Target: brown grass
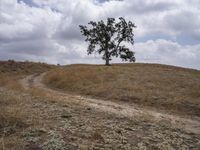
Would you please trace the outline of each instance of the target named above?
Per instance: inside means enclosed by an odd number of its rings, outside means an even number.
[[[22,77],[19,75],[5,74],[0,74],[0,86],[2,86],[6,87],[10,89],[17,90],[21,90],[23,89],[22,85],[17,81]]]
[[[22,90],[23,89],[20,83],[18,82],[20,78],[22,78],[27,75],[34,74],[36,74],[44,72],[49,70],[55,67],[55,66],[46,64],[44,63],[23,62],[15,62],[14,60],[11,60],[7,61],[0,61],[0,86],[2,86],[6,87],[10,89],[18,90]]]
[[[108,100],[118,100],[127,102],[134,103],[144,106],[150,106],[161,110],[165,110],[182,114],[195,115],[199,116],[200,112],[200,71],[195,70],[169,66],[165,65],[149,64],[117,64],[112,66],[90,65],[75,65],[67,66],[64,68],[50,71],[46,76],[44,80],[44,83],[53,88],[60,89],[64,91],[71,92],[77,94],[89,95],[92,96]]]
[[[27,114],[23,107],[27,100],[23,97],[21,97],[21,93],[23,93],[23,88],[21,84],[19,82],[20,79],[30,74],[36,74],[44,72],[55,67],[55,66],[42,63],[24,62],[16,62],[12,60],[8,60],[10,61],[0,61],[0,148],[4,150],[11,149],[15,148],[14,149],[18,150],[24,149],[24,144],[22,140],[18,137],[18,133],[22,133],[23,130],[28,127],[27,120],[27,116],[31,116],[32,118],[32,114]],[[14,92],[6,92],[10,89],[21,92],[16,95]],[[35,92],[30,91],[33,92],[30,94],[36,94],[36,90],[32,90]],[[33,121],[30,123],[34,124],[38,124]],[[8,89],[8,90],[5,90],[5,88]]]
[[[46,64],[44,63],[27,62],[17,62],[13,60],[9,60],[7,61],[0,61],[0,74],[7,74],[20,75],[18,74],[22,75],[26,75],[36,73],[41,73],[46,71],[50,69],[55,67],[56,66]]]
[[[70,149],[75,149],[77,144],[82,149],[100,149],[107,145],[115,149],[133,149],[139,147],[154,149],[162,149],[182,148],[190,149],[198,147],[199,135],[191,133],[187,133],[179,129],[173,128],[165,122],[160,125],[150,121],[146,116],[130,118],[119,117],[108,113],[99,112],[94,109],[89,109],[84,106],[70,103],[71,97],[65,99],[46,91],[36,87],[32,87],[28,90],[16,91],[16,89],[20,89],[20,85],[17,80],[29,74],[40,73],[31,67],[18,70],[15,74],[10,68],[6,72],[0,73],[0,81],[4,87],[0,87],[0,149],[6,150],[15,149],[14,150],[51,148],[57,146],[61,149],[64,147]],[[158,65],[153,65],[136,64],[132,65],[115,65],[111,67],[84,65],[78,65],[68,66],[63,69],[53,70],[48,74],[45,80],[51,87],[60,89],[77,94],[89,95],[109,100],[124,101],[148,106],[157,105],[164,108],[172,106],[167,103],[179,106],[178,104],[184,100],[190,100],[191,106],[195,111],[199,106],[199,72],[197,71]],[[189,86],[185,90],[175,94],[176,85],[179,88],[185,86]],[[166,78],[169,80],[177,80],[176,84],[168,81],[161,81]],[[188,107],[187,102],[186,105],[181,105],[184,109]],[[160,98],[159,96],[166,97],[166,101]],[[158,96],[155,102],[152,96]],[[167,99],[170,94],[174,99]],[[180,94],[184,99],[178,100]],[[46,71],[45,68],[38,70]],[[27,69],[29,73],[25,73]],[[160,90],[156,91],[157,87]],[[180,80],[175,79],[179,77]]]
[[[21,101],[19,101],[20,99],[13,95],[7,95],[7,93],[2,93],[4,92],[0,91],[0,149],[9,149],[8,147],[12,146],[12,148],[15,144],[17,150],[19,146],[21,149],[22,147],[22,141],[18,138],[16,138],[16,134],[19,132],[22,132],[27,126],[27,125],[24,121],[25,115],[19,106],[21,105]],[[15,137],[12,136],[15,134]]]

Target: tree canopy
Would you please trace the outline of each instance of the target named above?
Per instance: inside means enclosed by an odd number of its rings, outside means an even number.
[[[107,23],[102,20],[97,22],[91,21],[88,23],[89,27],[81,25],[79,26],[81,31],[82,35],[86,37],[85,41],[89,42],[89,45],[87,50],[88,54],[88,55],[93,53],[94,52],[98,52],[99,54],[103,54],[102,59],[103,59],[107,62],[104,64],[109,65],[109,61],[112,60],[112,57],[119,57],[123,60],[126,61],[135,62],[135,57],[134,55],[135,53],[129,49],[126,45],[123,44],[127,43],[134,44],[134,39],[133,28],[136,28],[135,24],[130,21],[127,22],[124,18],[120,17],[118,22],[116,22],[115,18],[107,18]]]

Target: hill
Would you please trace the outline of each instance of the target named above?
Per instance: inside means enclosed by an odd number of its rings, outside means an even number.
[[[100,65],[72,65],[50,71],[44,78],[44,83],[54,89],[58,89],[70,93],[91,96],[96,98],[100,98],[105,100],[118,101],[124,101],[131,104],[137,104],[141,106],[150,107],[172,113],[178,113],[184,115],[193,115],[200,116],[200,71],[196,70],[181,68],[172,66],[153,64],[116,64],[108,67]]]
[[[56,66],[43,63],[27,62],[29,61],[23,62],[17,62],[13,60],[10,60],[6,61],[0,61],[0,86],[7,86],[11,88],[18,89],[19,89],[20,85],[18,82],[19,79],[22,78],[27,75],[33,74],[37,74],[48,71],[49,70],[55,68],[55,67]]]
[[[200,75],[199,71],[163,65],[147,64],[117,64],[108,67],[100,65],[71,65],[58,67],[41,63],[5,61],[0,63],[0,149],[6,150],[11,149],[20,150],[25,149],[29,150],[38,149],[79,149],[83,150],[94,149],[158,149],[198,149],[200,146],[200,130],[199,103],[199,86]]]
[[[54,67],[54,65],[50,65],[45,63],[41,63],[29,62],[28,61],[24,62],[17,62],[13,60],[10,60],[6,61],[0,61],[0,74],[6,73],[15,74],[24,74],[26,75],[35,73],[39,73],[44,72]]]

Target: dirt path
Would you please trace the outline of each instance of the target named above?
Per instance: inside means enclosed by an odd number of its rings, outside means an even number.
[[[44,73],[40,75],[32,75],[28,76],[22,80],[21,81],[22,84],[26,90],[33,88],[33,87],[44,91],[56,97],[57,100],[63,100],[68,103],[72,103],[77,105],[81,105],[86,107],[89,109],[94,109],[97,111],[113,114],[119,117],[125,117],[132,118],[137,116],[145,118],[152,120],[156,122],[159,122],[164,120],[168,122],[173,126],[180,129],[184,129],[186,131],[198,134],[200,134],[200,118],[190,119],[192,118],[185,118],[178,116],[166,114],[159,112],[146,109],[139,108],[135,106],[120,102],[121,103],[110,102],[112,101],[106,101],[98,99],[87,98],[87,97],[77,95],[77,96],[50,89],[40,82],[45,74]]]

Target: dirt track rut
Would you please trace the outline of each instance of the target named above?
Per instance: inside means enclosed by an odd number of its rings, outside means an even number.
[[[149,118],[154,121],[157,122],[164,120],[170,122],[174,127],[178,128],[183,129],[189,132],[200,134],[200,118],[190,118],[188,117],[186,118],[178,116],[155,111],[147,109],[141,108],[136,107],[136,106],[121,102],[118,103],[114,102],[97,99],[90,98],[78,95],[73,95],[59,91],[51,89],[46,86],[42,83],[42,79],[45,74],[45,73],[38,75],[36,74],[28,76],[22,80],[21,81],[21,82],[23,86],[26,90],[33,88],[33,87],[44,91],[49,94],[53,95],[58,100],[63,100],[68,103],[72,103],[77,105],[81,105],[89,108],[94,109],[97,111],[113,114],[118,116],[131,118],[140,116],[145,118]]]

